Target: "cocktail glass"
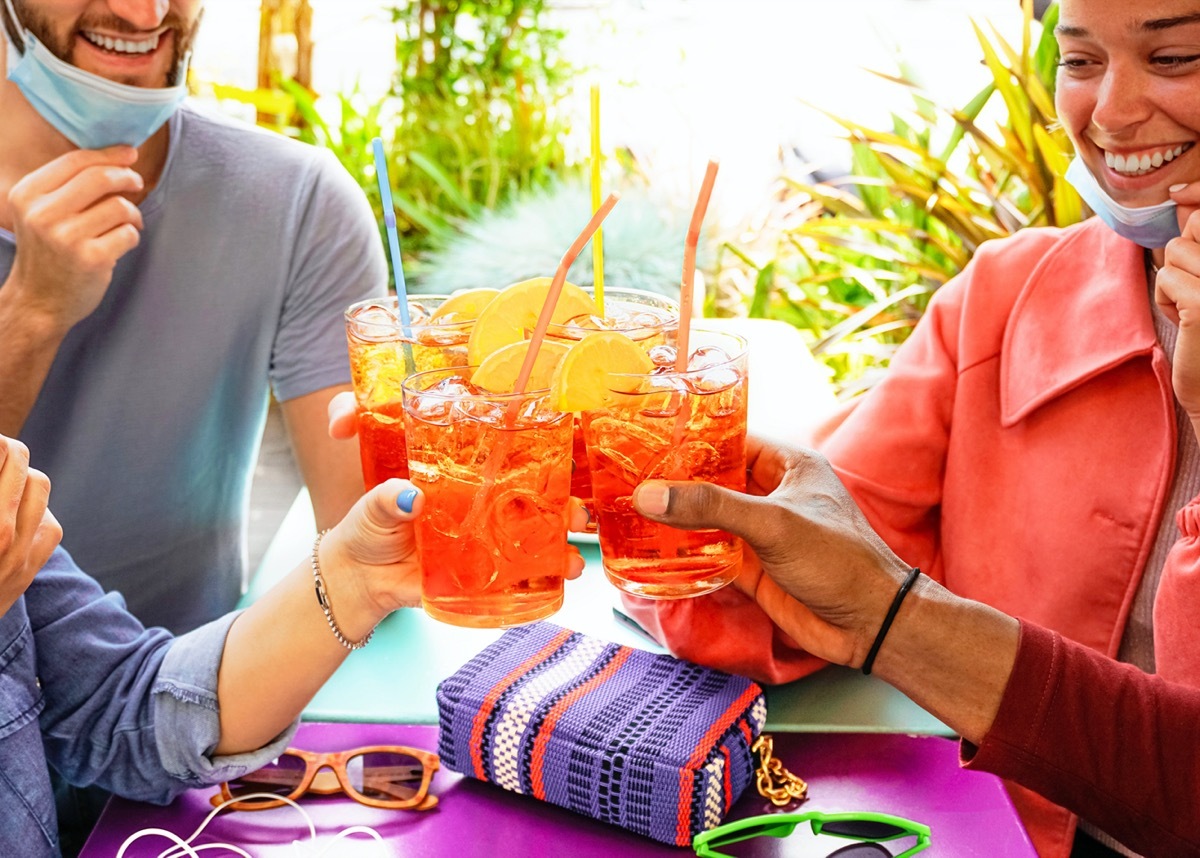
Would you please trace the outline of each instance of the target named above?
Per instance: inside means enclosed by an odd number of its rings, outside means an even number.
[[[368,490],[392,477],[407,478],[409,474],[405,441],[401,387],[404,380],[413,372],[466,365],[468,341],[475,319],[454,317],[430,323],[430,319],[449,295],[411,295],[408,299],[411,324],[407,335],[399,321],[397,297],[358,302],[348,308],[345,314],[348,345],[357,410],[357,426],[364,483]]]
[[[665,344],[667,331],[677,328],[679,321],[679,307],[676,301],[663,295],[639,290],[618,288],[604,288],[604,318],[577,318],[560,325],[550,324],[546,337],[570,345],[597,331],[617,331],[640,343],[647,352],[656,346]],[[571,494],[582,502],[589,514],[587,532],[597,533],[598,525],[593,496],[591,473],[586,454],[581,418],[578,414],[575,421]],[[585,292],[595,299],[595,290],[586,287]]]
[[[731,334],[695,328],[691,329],[689,370],[678,372],[668,363],[672,350],[656,350],[657,369],[649,375],[610,375],[613,405],[583,413],[583,428],[596,506],[602,562],[608,579],[622,591],[647,598],[669,599],[689,597],[713,591],[729,583],[739,572],[742,554],[741,540],[722,530],[684,531],[650,521],[637,514],[632,503],[633,490],[646,479],[705,481],[744,492],[746,487],[747,365],[746,340]]]
[[[549,410],[547,390],[516,394],[490,394],[467,382],[473,368],[428,371],[411,376],[402,383],[410,478],[425,494],[424,512],[416,521],[416,539],[423,570],[423,607],[431,617],[454,625],[484,628],[505,628],[541,619],[555,612],[563,602],[563,577],[567,561],[567,506],[569,497],[572,429],[570,414]]]

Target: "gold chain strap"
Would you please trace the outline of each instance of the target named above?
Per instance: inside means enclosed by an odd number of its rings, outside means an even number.
[[[757,771],[757,792],[777,807],[783,807],[794,801],[802,801],[807,797],[808,787],[804,780],[788,771],[779,759],[773,756],[773,740],[771,736],[763,734],[753,743],[751,751],[759,754],[759,765]]]

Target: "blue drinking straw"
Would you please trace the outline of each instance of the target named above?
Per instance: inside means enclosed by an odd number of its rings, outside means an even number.
[[[375,137],[372,141],[377,178],[380,194],[397,298],[398,309],[405,339],[404,352],[407,371],[411,374],[415,369],[410,345],[412,337],[406,287],[401,258],[401,254],[387,162],[381,137]]]

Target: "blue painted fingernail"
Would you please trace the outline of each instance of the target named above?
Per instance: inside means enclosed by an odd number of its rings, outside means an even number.
[[[398,495],[397,502],[398,507],[405,513],[411,513],[413,509],[413,505],[418,493],[416,489],[409,488],[403,491]]]

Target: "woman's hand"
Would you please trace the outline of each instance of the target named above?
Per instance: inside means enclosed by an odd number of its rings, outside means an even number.
[[[29,451],[21,442],[0,436],[0,616],[4,615],[24,592],[60,542],[62,534],[61,527],[47,507],[51,483],[44,474],[29,467]]]
[[[353,627],[365,626],[367,631],[385,616],[398,608],[419,606],[421,593],[421,570],[417,555],[413,522],[419,516],[424,503],[423,494],[407,480],[390,479],[371,490],[356,503],[339,524],[329,531],[319,546],[321,566],[338,619]]]
[[[360,499],[341,522],[326,535],[320,546],[321,565],[339,623],[345,618],[343,631],[352,636],[358,630],[364,635],[383,617],[400,607],[418,607],[421,602],[421,568],[416,550],[414,523],[424,507],[424,494],[408,480],[390,479],[373,489]],[[585,564],[576,546],[568,546],[567,561],[562,574],[567,579],[579,578]],[[584,514],[574,501],[570,514],[576,524]]]
[[[1155,301],[1167,316],[1177,323],[1179,331],[1172,363],[1173,386],[1176,397],[1191,419],[1193,426],[1200,438],[1200,182],[1179,187],[1170,194],[1176,204],[1180,222],[1181,236],[1169,242],[1165,249],[1164,262],[1155,279]]]
[[[860,666],[894,595],[910,568],[896,557],[874,532],[824,458],[815,452],[772,445],[750,438],[748,442],[748,495],[705,483],[646,481],[634,493],[635,508],[648,518],[685,529],[715,527],[743,537],[749,549],[735,586],[755,599],[772,620],[814,655],[841,664]]]

